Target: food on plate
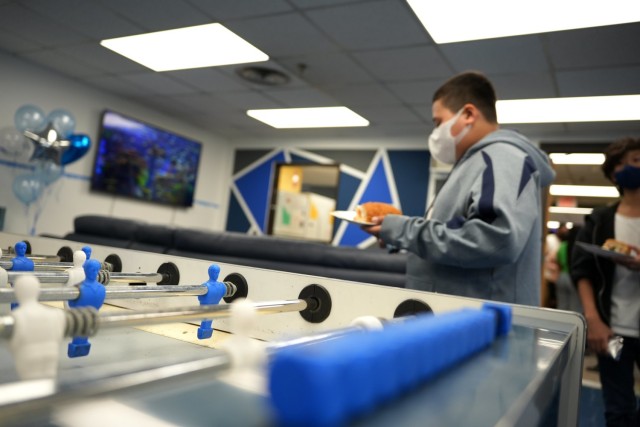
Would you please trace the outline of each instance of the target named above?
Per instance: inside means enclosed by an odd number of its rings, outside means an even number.
[[[618,253],[631,256],[635,256],[636,252],[627,244],[623,242],[613,239],[607,239],[602,246],[603,249],[609,250]]]
[[[372,218],[377,217],[383,217],[389,214],[401,214],[400,210],[391,204],[379,202],[366,202],[361,204],[356,207],[356,211],[355,220],[362,222],[372,222]]]

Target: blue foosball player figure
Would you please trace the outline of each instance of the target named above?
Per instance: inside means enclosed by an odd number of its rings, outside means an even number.
[[[30,258],[26,257],[26,252],[27,246],[25,242],[21,241],[16,243],[15,248],[16,256],[12,260],[12,271],[34,271],[34,262]]]
[[[26,257],[27,246],[25,242],[20,241],[15,244],[15,248],[16,256],[12,260],[12,271],[34,271],[35,268],[34,263],[30,258]],[[18,303],[11,303],[11,311],[18,306]]]
[[[80,295],[77,299],[69,301],[69,308],[87,307],[90,306],[99,310],[103,304],[105,299],[106,293],[105,287],[97,281],[98,272],[101,266],[100,261],[93,259],[89,259],[84,263],[85,280],[79,285]],[[68,346],[68,356],[72,358],[84,356],[88,355],[91,347],[88,337],[74,337],[72,341]]]
[[[91,259],[92,250],[90,246],[86,245],[81,248],[81,250],[85,253],[86,257],[86,261],[87,260]]]
[[[208,293],[197,297],[201,305],[217,305],[219,302],[226,293],[226,286],[217,280],[220,272],[220,267],[213,263],[208,269],[209,280],[202,284],[208,288]],[[197,331],[197,335],[198,339],[204,339],[211,338],[213,333],[212,320],[205,320],[201,320],[201,324]]]

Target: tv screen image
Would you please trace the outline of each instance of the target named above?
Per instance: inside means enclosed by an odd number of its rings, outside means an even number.
[[[142,200],[177,206],[192,207],[201,150],[201,144],[197,142],[112,111],[104,111],[102,119],[91,183],[92,190],[130,197]]]

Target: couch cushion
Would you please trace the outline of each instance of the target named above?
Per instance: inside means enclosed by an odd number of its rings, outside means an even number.
[[[133,242],[131,242],[130,249],[160,253],[165,253],[168,249],[172,247],[175,230],[173,227],[151,224],[142,224],[135,230]]]
[[[260,259],[292,263],[313,264],[321,265],[323,253],[328,247],[322,244],[277,238],[270,236],[254,236],[241,233],[229,232],[218,232],[178,229],[175,234],[174,247],[178,251],[197,252],[215,255],[224,255],[234,257]]]
[[[84,215],[74,218],[74,231],[64,236],[65,239],[84,243],[118,247],[123,248],[128,248],[133,238],[135,231],[142,223],[136,220],[117,218],[107,216],[95,215]]]
[[[324,251],[321,263],[326,266],[359,270],[372,270],[405,274],[406,270],[407,254],[403,253],[390,254],[387,250],[382,249],[362,250],[357,248],[347,247],[332,247],[331,250]]]
[[[261,259],[255,259],[243,257],[233,257],[225,255],[212,255],[199,252],[192,252],[169,249],[166,254],[207,260],[213,263],[221,263],[279,271],[300,274],[330,278],[372,284],[399,287],[405,287],[405,275],[401,273],[370,270],[361,270],[342,268],[335,268],[326,266],[295,263],[288,263],[284,261],[273,261]],[[206,272],[203,272],[203,281],[206,280]]]
[[[82,234],[100,236],[128,241],[133,239],[134,234],[136,230],[142,223],[141,221],[106,216],[92,215],[85,215],[74,218],[74,232],[78,234]]]

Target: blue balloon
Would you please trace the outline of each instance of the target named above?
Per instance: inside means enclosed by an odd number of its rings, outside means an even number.
[[[62,157],[61,164],[64,165],[71,163],[79,159],[85,155],[89,150],[91,146],[91,139],[87,135],[81,134],[73,134],[68,137],[69,143],[70,141],[70,146],[63,152]]]
[[[57,180],[62,176],[63,170],[62,166],[58,165],[54,161],[50,160],[44,161],[38,161],[35,163],[35,167],[33,175],[40,179],[45,185],[49,185]]]
[[[24,174],[15,176],[12,187],[13,191],[17,198],[23,203],[28,206],[33,202],[39,198],[46,185],[42,179],[34,174]]]
[[[45,114],[39,107],[32,105],[22,105],[16,112],[14,116],[14,121],[16,129],[21,132],[28,130],[35,133],[39,132],[45,129],[47,123]]]
[[[56,109],[49,113],[47,120],[53,127],[56,131],[62,138],[66,138],[73,134],[76,125],[76,121],[74,117],[71,113],[66,110],[62,109]]]

